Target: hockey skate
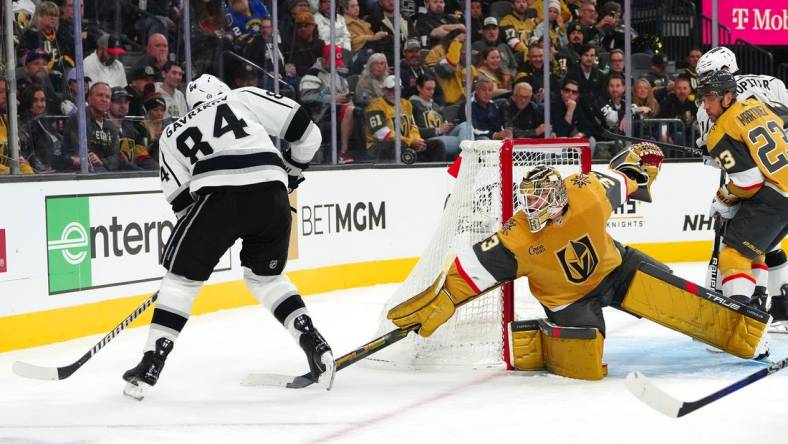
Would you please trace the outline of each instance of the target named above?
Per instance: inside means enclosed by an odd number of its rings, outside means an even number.
[[[781,287],[779,296],[773,296],[771,300],[771,307],[769,308],[769,312],[773,317],[774,321],[768,331],[771,333],[784,334],[788,334],[788,284],[786,284]]]
[[[313,325],[310,317],[306,315],[300,315],[294,321],[294,328],[302,334],[299,337],[299,344],[306,354],[311,374],[311,379],[324,387],[328,390],[332,389],[335,371],[335,364],[331,349],[323,337]]]
[[[127,383],[123,391],[124,395],[135,399],[141,401],[152,386],[156,384],[164,365],[165,361],[173,346],[173,341],[166,338],[160,338],[156,341],[155,350],[145,352],[141,361],[137,366],[127,371],[123,374],[123,378]]]

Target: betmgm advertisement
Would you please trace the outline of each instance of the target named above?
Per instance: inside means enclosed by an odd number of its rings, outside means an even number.
[[[160,265],[160,258],[175,225],[174,216],[162,217],[163,213],[171,215],[171,211],[164,211],[153,201],[166,206],[159,191],[50,196],[45,197],[48,285],[48,294],[52,295],[108,287],[132,284],[160,279],[166,270]],[[215,267],[215,271],[229,270],[231,266],[229,249]]]

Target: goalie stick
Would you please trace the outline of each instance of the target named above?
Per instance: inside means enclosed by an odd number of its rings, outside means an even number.
[[[72,364],[60,367],[54,367],[40,366],[19,361],[15,362],[12,367],[13,371],[19,376],[32,379],[53,380],[61,380],[67,378],[80,368],[108,343],[140,315],[144,312],[157,300],[158,292],[156,292],[147,299],[111,331],[107,334],[87,352]]]
[[[626,386],[633,395],[648,406],[670,417],[676,418],[684,416],[761,379],[788,367],[788,357],[766,367],[738,381],[695,401],[682,401],[673,397],[658,387],[642,373],[637,371],[629,373],[626,378]]]
[[[401,328],[393,330],[363,345],[355,350],[340,357],[335,360],[336,372],[361,360],[370,355],[406,337],[410,332],[418,329],[420,325],[416,324],[405,329]],[[244,386],[279,386],[289,388],[304,388],[316,382],[309,372],[299,376],[292,376],[276,374],[260,373],[249,374],[240,384]]]

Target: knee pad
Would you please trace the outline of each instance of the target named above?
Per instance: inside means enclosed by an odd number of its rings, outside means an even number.
[[[301,299],[298,290],[288,277],[284,275],[266,276],[256,275],[248,268],[244,267],[244,279],[247,286],[253,294],[264,307],[276,315],[277,310],[288,298],[295,297],[300,301]]]
[[[585,380],[598,380],[607,375],[607,367],[602,361],[604,338],[597,328],[585,327],[559,327],[545,319],[509,322],[510,354],[511,362],[517,370],[540,370],[545,369],[552,373],[566,377]]]
[[[192,309],[193,303],[201,288],[204,282],[190,280],[182,276],[171,273],[166,273],[162,279],[156,308],[163,309],[181,315],[186,318],[190,316]]]

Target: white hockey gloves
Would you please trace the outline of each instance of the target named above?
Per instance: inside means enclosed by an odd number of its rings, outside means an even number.
[[[730,220],[735,216],[740,206],[740,203],[738,198],[730,193],[725,185],[719,188],[711,205],[710,212],[710,217],[718,217],[725,220]]]
[[[285,169],[288,175],[288,192],[291,193],[299,186],[299,184],[305,180],[303,173],[303,171],[307,169],[309,165],[308,163],[303,163],[297,162],[292,159],[290,150],[285,150],[282,154]]]

